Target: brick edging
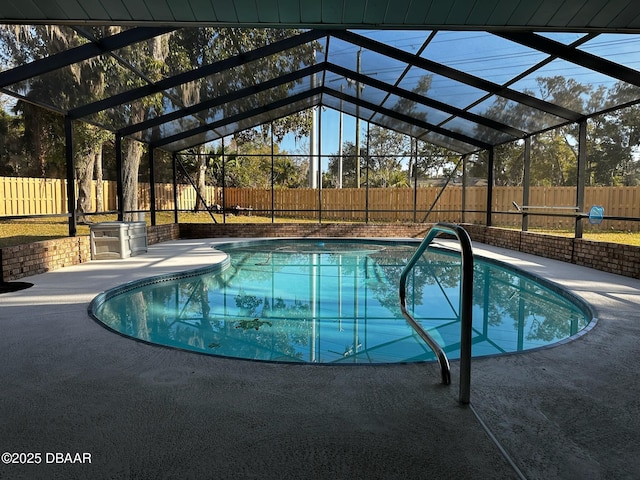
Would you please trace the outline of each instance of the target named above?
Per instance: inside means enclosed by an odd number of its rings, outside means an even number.
[[[462,224],[472,239],[477,242],[562,261],[628,277],[640,278],[640,247],[628,245],[578,239],[471,224]],[[182,238],[220,238],[231,237],[246,238],[269,237],[378,237],[423,238],[431,224],[366,224],[326,223],[234,224],[172,224],[147,227],[148,243],[152,244]],[[12,281],[20,278],[90,261],[90,241],[88,235],[49,240],[9,247],[0,248],[0,261],[3,281]]]
[[[640,247],[616,243],[604,242],[528,232],[476,225],[468,225],[464,225],[473,240],[495,246],[587,267],[602,271],[634,278],[640,278]]]
[[[574,264],[634,278],[640,278],[640,247],[628,245],[541,234],[510,229],[471,224],[462,224],[473,241]],[[430,228],[430,224],[346,224],[342,223],[310,224],[239,224],[180,224],[180,238],[213,238],[236,237],[242,238],[263,237],[400,237],[422,238]]]
[[[90,238],[86,236],[67,237],[0,248],[1,280],[7,282],[61,268],[91,261]],[[147,240],[149,244],[157,243],[170,240],[177,239],[179,234],[179,226],[174,224],[148,227]]]

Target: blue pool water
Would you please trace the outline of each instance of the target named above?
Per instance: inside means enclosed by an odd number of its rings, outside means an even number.
[[[130,284],[102,294],[93,301],[89,312],[111,330],[142,341],[213,355],[268,361],[322,363],[398,363],[436,360],[430,349],[405,321],[399,309],[398,286],[401,272],[419,244],[413,242],[324,240],[267,240],[222,244],[215,247],[228,254],[230,261],[206,273],[179,275]],[[538,348],[570,338],[585,328],[591,320],[588,307],[567,293],[526,273],[488,260],[476,259],[474,273],[473,312],[473,356],[501,354]],[[458,358],[460,337],[459,304],[460,256],[445,249],[429,249],[407,279],[407,308],[442,346],[450,359]]]

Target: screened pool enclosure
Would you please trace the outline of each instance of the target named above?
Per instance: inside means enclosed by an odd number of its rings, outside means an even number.
[[[212,184],[216,198],[199,198],[206,206],[228,212],[239,207],[267,217],[311,218],[321,221],[409,221],[453,220],[487,224],[515,222],[525,230],[536,216],[567,222],[579,237],[592,201],[586,188],[598,184],[596,152],[613,151],[627,159],[620,178],[634,185],[640,137],[637,119],[640,100],[640,36],[635,33],[632,14],[628,25],[619,25],[599,12],[579,22],[577,12],[563,24],[560,10],[541,23],[542,3],[527,23],[516,8],[507,22],[468,27],[455,24],[455,7],[439,22],[428,22],[431,9],[413,23],[411,13],[423,8],[406,1],[402,23],[387,9],[378,29],[370,29],[344,6],[341,23],[334,17],[325,30],[313,21],[284,21],[284,5],[279,5],[279,21],[263,22],[265,9],[249,10],[233,19],[216,8],[217,19],[197,21],[207,11],[190,6],[195,20],[163,17],[168,11],[156,10],[158,17],[146,18],[130,4],[130,19],[109,22],[93,2],[95,17],[87,9],[51,10],[39,17],[14,1],[3,5],[1,93],[21,102],[58,114],[64,123],[69,233],[76,233],[77,174],[74,162],[74,124],[95,125],[114,145],[117,215],[146,210],[155,225],[157,210],[178,210],[177,181],[193,181],[184,158],[206,155],[210,166],[216,157],[221,173]],[[267,183],[246,190],[260,191],[260,200],[234,201],[237,187],[229,183],[230,162],[254,156],[261,158]],[[561,172],[565,192],[561,200],[544,191],[541,205],[535,189],[559,186],[546,180],[547,166],[538,147],[556,136],[574,159]],[[160,156],[171,158],[174,196],[168,209],[159,204],[156,165]],[[278,179],[278,161],[289,158],[295,167],[305,169],[307,184],[297,190]],[[239,138],[261,125],[267,151],[239,154]],[[139,178],[150,184],[148,209],[126,203],[125,196]],[[144,168],[127,174],[131,142],[145,145]],[[307,150],[293,153],[281,147],[295,124]],[[637,222],[639,214],[606,209],[603,221]],[[401,152],[391,151],[380,138],[389,130],[407,143]],[[379,180],[386,163],[393,163],[404,181]],[[473,2],[455,2],[470,7],[467,19],[477,19]],[[310,4],[300,2],[297,12],[312,12]],[[457,193],[443,207],[444,197],[455,188]],[[333,10],[326,9],[320,18],[329,19]],[[287,195],[306,201],[286,201]]]

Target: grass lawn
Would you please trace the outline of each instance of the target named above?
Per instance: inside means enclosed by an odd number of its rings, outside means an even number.
[[[589,240],[640,246],[640,232],[616,231],[610,231],[604,230],[598,231],[595,230],[591,231],[585,231],[582,238]],[[574,237],[574,231],[558,230],[544,230],[530,229],[531,232],[536,233]]]
[[[39,218],[29,218],[0,221],[0,247],[12,246],[68,236],[68,220],[64,217],[43,217]],[[213,223],[209,214],[205,212],[194,213],[190,212],[180,212],[179,217],[179,223]],[[271,217],[253,216],[241,216],[227,215],[225,223],[271,223]],[[156,224],[164,224],[173,223],[174,217],[173,212],[158,212],[156,218]],[[89,218],[93,223],[117,221],[116,215],[93,215]],[[315,223],[315,220],[275,218],[275,223],[308,222]],[[78,235],[89,235],[91,227],[87,224],[78,224],[77,229]],[[216,222],[223,223],[222,215],[215,214]],[[146,215],[146,222],[150,226],[150,217]]]
[[[67,219],[62,217],[43,217],[0,221],[0,247],[10,246],[68,236],[68,226]],[[584,239],[640,246],[640,232],[627,232],[600,230],[594,230],[590,231],[587,229],[584,234]],[[211,217],[205,212],[196,213],[186,212],[179,214],[179,223],[212,223]],[[271,217],[253,216],[237,216],[229,215],[225,218],[227,223],[271,223]],[[567,230],[546,230],[530,229],[531,232],[572,237],[574,232]],[[173,223],[173,212],[157,212],[157,224]],[[116,221],[116,215],[90,216],[92,222]],[[306,222],[315,223],[317,220],[306,220],[283,218],[275,218],[276,223]],[[78,235],[89,235],[90,227],[85,224],[78,224]],[[222,215],[213,215],[218,222],[223,223]],[[146,219],[147,224],[151,223],[147,214]]]

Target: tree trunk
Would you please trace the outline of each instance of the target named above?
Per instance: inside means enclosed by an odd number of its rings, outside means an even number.
[[[86,223],[88,219],[84,214],[92,211],[92,183],[94,170],[95,154],[91,152],[84,159],[76,159],[76,166],[75,171],[78,189],[77,204],[76,209],[78,217],[77,218],[78,222],[82,222]]]
[[[150,329],[148,324],[149,318],[148,319],[149,311],[146,299],[142,292],[137,292],[132,295],[128,311],[132,312],[131,313],[132,328],[135,336],[140,339],[147,340],[150,338]]]
[[[199,154],[197,158],[197,163],[196,184],[199,195],[197,196],[194,211],[202,211],[207,210],[207,207],[201,199],[202,198],[206,199],[206,180],[207,160],[206,156],[202,155],[203,151],[202,146],[199,146],[197,153]]]
[[[133,221],[137,220],[137,213],[132,212],[138,209],[138,177],[139,167],[143,151],[142,144],[133,140],[128,140],[124,142],[125,146],[124,150],[122,170],[124,204],[123,208],[125,212],[124,217],[124,221]]]
[[[130,211],[124,215],[124,221],[133,221],[137,220],[137,213],[131,212],[139,209],[138,200],[138,175],[141,158],[143,151],[143,147],[141,143],[130,139],[123,142],[124,148],[122,171],[124,204],[123,208],[125,212]],[[164,62],[169,53],[169,49],[168,40],[171,34],[165,34],[150,39],[146,44],[149,50],[149,56],[159,65]],[[144,120],[149,106],[145,106],[144,102],[134,102],[131,107],[129,119],[129,124],[138,124]],[[161,77],[159,71],[154,74],[149,74],[152,78],[156,73],[158,81]]]
[[[102,144],[98,149],[95,154],[95,159],[94,164],[96,184],[96,205],[95,212],[99,213],[104,211],[103,188],[103,175],[102,154]]]
[[[47,137],[47,132],[45,132],[42,123],[42,113],[34,111],[36,108],[29,108],[29,114],[31,115],[32,123],[31,127],[34,133],[31,137],[32,145],[32,151],[34,155],[34,159],[39,168],[39,172],[42,178],[45,178],[46,172],[46,162],[47,160],[42,139]]]

